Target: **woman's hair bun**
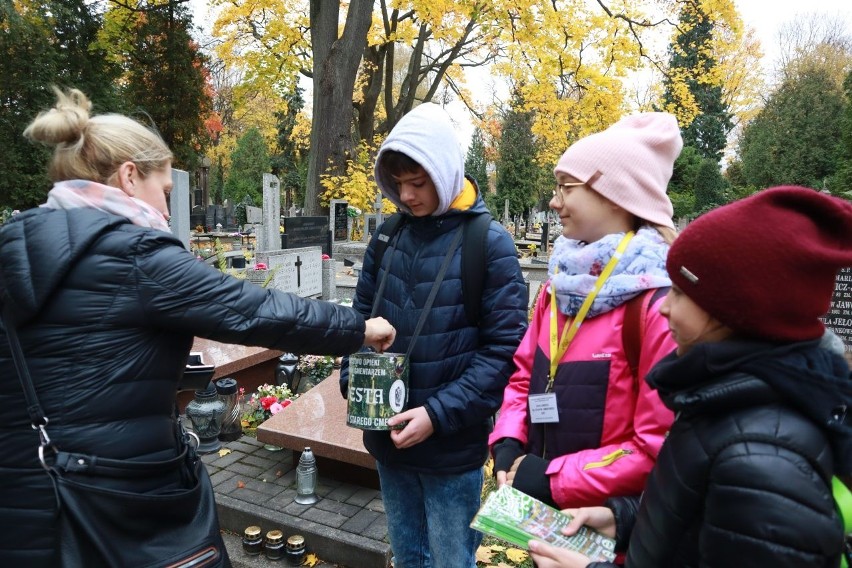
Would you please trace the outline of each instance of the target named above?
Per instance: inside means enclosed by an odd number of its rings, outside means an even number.
[[[72,145],[78,142],[82,136],[89,121],[92,104],[86,95],[77,89],[71,89],[66,93],[53,86],[58,101],[53,108],[41,113],[37,117],[24,132],[25,137],[51,145],[57,145],[63,143]]]

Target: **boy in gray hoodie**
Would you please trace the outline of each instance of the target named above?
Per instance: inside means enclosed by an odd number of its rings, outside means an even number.
[[[482,253],[486,258],[478,322],[470,322],[466,314],[462,289],[461,244],[455,240],[470,217],[488,212],[474,181],[464,176],[464,156],[447,114],[439,106],[425,102],[403,117],[384,142],[377,157],[374,176],[383,195],[397,205],[404,218],[385,250],[380,266],[374,265],[380,226],[367,248],[353,306],[364,315],[374,312],[388,319],[398,331],[390,352],[409,352],[409,397],[407,409],[389,420],[390,431],[364,430],[364,446],[376,458],[396,568],[431,566],[435,568],[475,568],[475,553],[482,536],[468,526],[479,507],[483,478],[482,467],[488,457],[487,438],[513,366],[512,356],[527,327],[527,294],[512,237],[492,219]],[[421,331],[412,347],[414,332],[443,261],[449,255],[449,264]],[[341,390],[346,395],[349,373],[346,358],[341,371]],[[375,297],[381,281],[387,278],[382,295]]]

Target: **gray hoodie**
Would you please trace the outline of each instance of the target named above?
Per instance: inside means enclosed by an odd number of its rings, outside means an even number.
[[[393,129],[382,145],[377,156],[375,171],[375,179],[383,195],[391,201],[402,211],[411,214],[410,210],[401,202],[398,188],[390,173],[380,168],[381,159],[384,152],[391,150],[403,153],[421,165],[431,178],[436,188],[440,203],[432,216],[440,216],[447,212],[450,205],[462,190],[464,181],[464,156],[457,135],[448,115],[440,106],[432,103],[423,103],[404,116]]]

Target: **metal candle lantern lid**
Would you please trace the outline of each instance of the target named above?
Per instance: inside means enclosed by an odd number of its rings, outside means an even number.
[[[202,399],[211,398],[217,396],[216,386],[214,382],[210,381],[206,387],[202,389],[195,390],[195,396]]]
[[[286,545],[288,549],[299,549],[305,547],[305,538],[301,535],[292,535],[287,540],[287,545]]]
[[[261,528],[258,526],[249,526],[244,530],[244,535],[249,538],[255,538],[259,536],[261,532]]]
[[[215,387],[217,392],[222,395],[233,394],[237,392],[237,381],[232,378],[223,378],[215,381]]]
[[[283,535],[282,531],[278,530],[272,530],[266,533],[266,539],[267,543],[272,544],[277,544],[283,541]]]

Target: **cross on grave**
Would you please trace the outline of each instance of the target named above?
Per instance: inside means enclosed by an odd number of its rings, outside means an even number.
[[[271,251],[258,251],[256,258],[257,263],[265,263],[272,274],[268,287],[294,293],[301,297],[315,296],[322,294],[322,248],[317,246]],[[270,273],[263,273],[262,278],[269,277]]]
[[[294,264],[296,268],[297,274],[297,287],[301,288],[301,267],[303,263],[302,264],[301,258],[297,255],[297,259]]]

